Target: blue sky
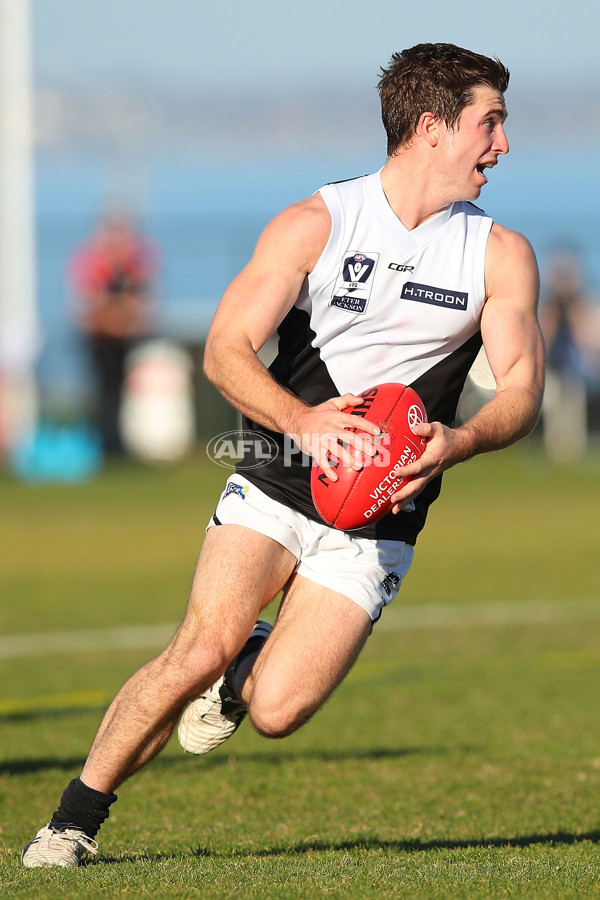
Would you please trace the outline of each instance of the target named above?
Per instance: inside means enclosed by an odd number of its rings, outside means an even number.
[[[600,82],[598,43],[600,0],[507,0],[494,4],[462,0],[422,0],[414,5],[393,0],[304,0],[300,5],[278,0],[229,0],[215,3],[204,0],[32,0],[36,83],[58,80],[70,84],[106,79],[127,82],[132,79],[168,87],[230,92],[239,88],[263,90],[269,86],[310,90],[323,83],[352,90],[375,85],[379,68],[395,50],[423,41],[451,41],[490,55],[496,54],[511,68],[514,84]]]
[[[595,153],[600,132],[600,52],[600,0],[504,0],[495,4],[474,0],[306,0],[296,4],[282,0],[32,0],[34,84],[48,102],[37,104],[46,117],[56,109],[53,96],[85,88],[67,116],[71,132],[83,120],[100,121],[98,136],[102,162],[91,188],[87,169],[74,167],[67,151],[64,160],[50,156],[43,200],[51,222],[88,208],[94,212],[107,196],[123,196],[137,208],[155,215],[194,214],[211,207],[204,194],[214,187],[220,211],[225,203],[247,214],[260,208],[266,216],[329,180],[373,170],[383,162],[385,146],[375,89],[379,70],[396,50],[424,41],[450,41],[502,59],[513,73],[508,96],[511,157],[490,180],[483,202],[506,225],[523,230],[543,251],[559,230],[569,237],[571,225],[578,226],[598,284],[596,170],[589,166],[590,153],[579,149],[586,141]],[[104,146],[102,128],[110,132],[115,105],[89,104],[90,93],[107,83],[124,103],[121,118],[130,116],[135,126],[137,94],[127,101],[130,86],[156,91],[176,121],[191,107],[186,123],[201,133],[184,167],[178,162],[158,179],[139,128],[121,157],[115,139]],[[172,255],[170,272],[183,273],[184,286],[169,285],[171,300],[194,296],[186,280],[192,257]],[[252,173],[238,176],[238,189],[231,189],[232,160]],[[195,98],[189,105],[172,102],[168,92],[185,91]],[[56,275],[57,294],[47,300],[55,308],[61,303],[62,284]],[[188,277],[193,285],[203,285],[207,267]],[[331,98],[341,91],[344,95],[337,112]],[[280,147],[277,141],[287,129],[293,137]],[[327,134],[319,132],[320,116],[329,127]],[[341,159],[346,149],[357,157]],[[54,285],[47,272],[43,284]],[[201,141],[212,139],[207,151]],[[284,102],[293,93],[295,103]]]

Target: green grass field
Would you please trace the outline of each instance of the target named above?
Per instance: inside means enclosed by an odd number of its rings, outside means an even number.
[[[244,725],[230,743],[202,760],[184,755],[174,739],[160,758],[119,790],[120,798],[100,836],[100,858],[80,870],[23,870],[18,862],[21,848],[49,818],[67,781],[78,774],[103,710],[126,677],[155,652],[181,614],[206,521],[219,494],[223,473],[200,455],[173,470],[114,465],[94,481],[77,487],[27,486],[0,475],[1,617],[0,652],[0,892],[3,897],[76,898],[151,895],[156,897],[331,898],[575,898],[599,896],[600,677],[600,458],[592,456],[577,468],[553,468],[528,444],[492,456],[479,458],[449,473],[401,595],[379,624],[354,670],[322,711],[304,729],[284,741],[268,742]],[[117,646],[111,628],[129,625],[140,646]]]

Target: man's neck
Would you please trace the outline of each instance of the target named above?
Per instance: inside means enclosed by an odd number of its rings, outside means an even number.
[[[390,206],[407,230],[412,230],[425,222],[450,205],[452,201],[446,198],[430,172],[419,167],[416,160],[408,152],[398,156],[389,158],[381,171],[381,181],[383,190]]]

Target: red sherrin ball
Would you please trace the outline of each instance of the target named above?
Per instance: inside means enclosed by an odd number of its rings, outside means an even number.
[[[311,475],[311,493],[317,512],[327,524],[344,531],[360,528],[377,521],[392,509],[391,498],[408,479],[395,475],[397,469],[417,460],[423,454],[427,441],[413,432],[411,425],[427,421],[426,409],[416,391],[400,383],[384,383],[363,391],[359,396],[364,400],[360,406],[346,407],[344,412],[377,424],[382,431],[376,440],[379,446],[376,456],[365,460],[364,466],[358,471],[341,464],[336,467],[338,481],[332,482],[318,465],[313,464]],[[357,424],[354,433],[372,437]]]

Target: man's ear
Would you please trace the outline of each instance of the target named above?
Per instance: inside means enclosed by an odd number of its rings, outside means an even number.
[[[416,130],[416,134],[423,139],[432,147],[436,146],[440,138],[442,124],[440,119],[430,112],[423,112],[419,118]]]

